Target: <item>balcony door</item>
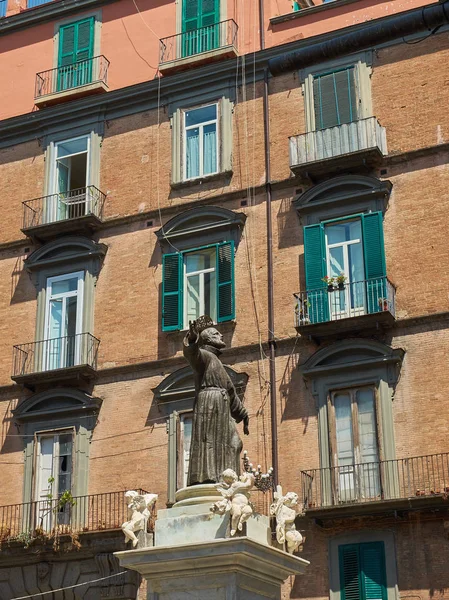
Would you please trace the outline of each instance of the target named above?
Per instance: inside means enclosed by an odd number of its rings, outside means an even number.
[[[57,78],[57,91],[59,92],[88,84],[92,82],[93,69],[92,68],[94,48],[94,38],[95,20],[93,16],[80,21],[61,26],[59,30],[59,44]]]
[[[338,391],[332,393],[330,399],[330,433],[333,495],[335,503],[360,502],[366,499],[373,499],[380,498],[381,491],[380,480],[378,437],[377,433],[375,403],[375,390],[371,387],[363,387],[356,389]]]
[[[46,299],[45,332],[43,346],[43,370],[50,370],[70,367],[81,363],[81,338],[83,318],[83,295],[84,271],[75,273],[47,278]]]
[[[47,197],[45,221],[48,223],[66,219],[71,219],[83,216],[91,211],[91,201],[86,189],[89,184],[90,142],[89,136],[83,136],[55,143],[55,157],[52,171],[51,188],[53,193]]]
[[[55,434],[37,434],[36,447],[35,500],[36,504],[35,521],[35,526],[40,527],[45,531],[51,531],[55,526],[69,524],[70,512],[70,506],[67,505],[59,509],[57,505],[58,500],[65,491],[72,491],[72,461],[73,439],[72,432],[62,432]]]
[[[358,316],[365,313],[365,272],[362,237],[362,229],[361,220],[357,220],[345,221],[326,225],[325,230],[327,270],[329,277],[335,278],[341,275],[345,276],[344,288],[328,293],[330,320],[342,319],[348,317]]]
[[[183,7],[181,56],[184,57],[195,55],[215,49],[220,46],[220,28],[219,24],[220,18],[220,11],[219,0],[183,0]]]

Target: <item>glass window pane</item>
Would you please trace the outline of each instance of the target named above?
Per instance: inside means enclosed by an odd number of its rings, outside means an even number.
[[[59,438],[59,452],[60,456],[63,455],[67,455],[72,453],[72,435],[70,434],[66,434],[64,435],[60,435]]]
[[[52,282],[51,287],[51,291],[52,295],[60,294],[64,294],[69,292],[76,291],[78,286],[78,277],[71,278],[60,280]]]
[[[182,431],[182,457],[183,463],[182,467],[183,481],[180,483],[184,486],[187,485],[187,481],[189,464],[190,449],[192,432],[192,415],[181,415]]]
[[[376,425],[374,399],[374,394],[371,388],[357,390],[356,396],[358,408],[359,431],[360,443],[360,452],[362,462],[376,462],[378,459],[378,452],[376,430]]]
[[[187,278],[187,321],[196,319],[201,316],[200,311],[201,306],[200,289],[200,275],[195,275]]]
[[[199,138],[199,128],[194,128],[187,131],[186,138],[186,177],[189,178],[198,177],[200,173],[200,161]]]
[[[217,172],[217,146],[216,123],[205,126],[203,130],[204,134],[203,147],[204,156],[203,169],[203,174],[209,174]]]
[[[51,300],[50,305],[50,312],[49,335],[49,339],[60,337],[62,329],[62,300]]]
[[[352,427],[351,404],[349,393],[337,393],[334,397],[335,416],[336,426],[337,455],[338,465],[341,466],[353,464],[354,460],[353,453],[353,434]]]
[[[341,246],[337,246],[329,249],[329,262],[330,268],[329,277],[336,277],[344,272],[344,268],[343,247]]]
[[[85,151],[87,151],[88,137],[83,137],[78,139],[65,142],[61,142],[57,144],[57,157],[59,158],[68,155]]]
[[[200,124],[217,118],[217,104],[207,106],[185,112],[185,123],[186,127]]]
[[[65,335],[71,336],[76,334],[77,310],[77,296],[72,296],[67,299],[66,320],[66,328]]]
[[[216,275],[215,271],[204,274],[204,313],[208,315],[215,321],[216,319]]]

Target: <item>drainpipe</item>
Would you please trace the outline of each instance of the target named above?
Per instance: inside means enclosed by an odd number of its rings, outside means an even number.
[[[269,60],[269,68],[272,75],[277,76],[284,73],[301,69],[317,64],[336,57],[367,49],[406,36],[422,32],[433,34],[442,26],[449,23],[449,2],[424,6],[418,10],[409,11],[390,18],[383,19],[376,23],[367,25],[361,29],[352,33],[340,34],[336,33],[332,39],[312,44],[300,49]]]
[[[268,68],[264,68],[263,107],[264,133],[265,167],[266,219],[267,225],[267,263],[268,297],[267,301],[268,307],[268,329],[270,392],[271,431],[273,479],[275,487],[279,482],[278,459],[277,404],[276,375],[276,348],[274,332],[274,294],[273,285],[272,214],[272,203],[270,148],[268,85]],[[263,0],[259,0],[259,20],[260,50],[265,50],[264,13]]]

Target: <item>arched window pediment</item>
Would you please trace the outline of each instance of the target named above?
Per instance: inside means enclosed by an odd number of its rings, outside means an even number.
[[[68,388],[56,388],[46,391],[40,392],[29,397],[20,403],[14,411],[14,417],[18,422],[22,422],[32,420],[48,420],[60,416],[75,415],[80,413],[92,415],[98,412],[101,406],[101,399],[93,397],[80,390]]]
[[[376,178],[363,175],[343,175],[329,179],[314,186],[293,200],[294,205],[300,217],[305,216],[306,224],[312,224],[323,220],[340,216],[353,212],[385,211],[392,188],[392,183],[387,180],[383,181]]]
[[[96,257],[103,258],[108,250],[106,245],[81,236],[67,236],[50,242],[34,251],[25,261],[25,266],[29,271],[33,271],[37,269],[64,263],[68,263],[74,260]]]
[[[394,349],[380,342],[369,340],[350,339],[339,342],[337,342],[319,350],[314,354],[303,364],[301,368],[303,375],[307,378],[315,378],[321,375],[337,370],[348,370],[379,365],[381,364],[385,365],[392,364],[401,365],[405,353],[401,348]]]
[[[212,206],[203,206],[186,210],[175,216],[159,229],[156,234],[164,252],[173,251],[173,247],[183,250],[194,245],[203,245],[210,242],[227,241],[233,239],[237,244],[240,230],[244,227],[246,216],[243,212],[235,212],[224,208]]]
[[[170,403],[170,412],[177,407],[171,403],[178,401],[185,400],[193,400],[195,396],[195,391],[193,371],[189,365],[177,370],[166,377],[153,391],[155,397],[158,403],[162,404],[166,403]],[[231,367],[224,365],[227,372],[239,396],[243,398],[248,380],[248,374],[234,371]]]

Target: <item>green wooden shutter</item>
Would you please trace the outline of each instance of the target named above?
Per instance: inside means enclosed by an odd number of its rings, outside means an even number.
[[[363,600],[362,595],[362,586],[360,569],[359,548],[359,544],[352,544],[348,545],[343,545],[339,546],[340,585],[341,593],[341,600]]]
[[[60,27],[59,32],[58,75],[57,90],[62,90],[89,84],[92,80],[92,62],[94,47],[94,32],[95,20],[93,16],[89,18]],[[84,61],[79,64],[79,61]]]
[[[387,600],[384,542],[374,542],[370,543],[360,544],[361,579],[363,596],[363,600]]]
[[[182,37],[182,56],[188,56],[211,50],[219,46],[219,0],[183,0]]]
[[[325,322],[329,320],[329,311],[327,291],[322,279],[326,274],[325,240],[324,235],[324,225],[321,223],[304,227],[304,250],[305,272],[307,299],[309,303],[308,312],[311,323]]]
[[[313,80],[314,111],[315,113],[315,129],[320,130],[351,122],[357,119],[357,111],[355,81],[355,71],[353,66],[349,68],[330,73],[315,76]]]
[[[183,265],[181,253],[163,254],[162,275],[162,331],[169,331],[182,329],[182,315],[183,311],[182,292],[183,287],[182,282]]]
[[[223,243],[217,245],[217,322],[221,322],[231,320],[235,318],[234,262],[234,241]]]
[[[374,313],[382,310],[381,304],[379,300],[386,297],[386,269],[383,232],[383,216],[381,211],[362,215],[362,228],[364,255],[366,286],[367,303],[368,313]]]

